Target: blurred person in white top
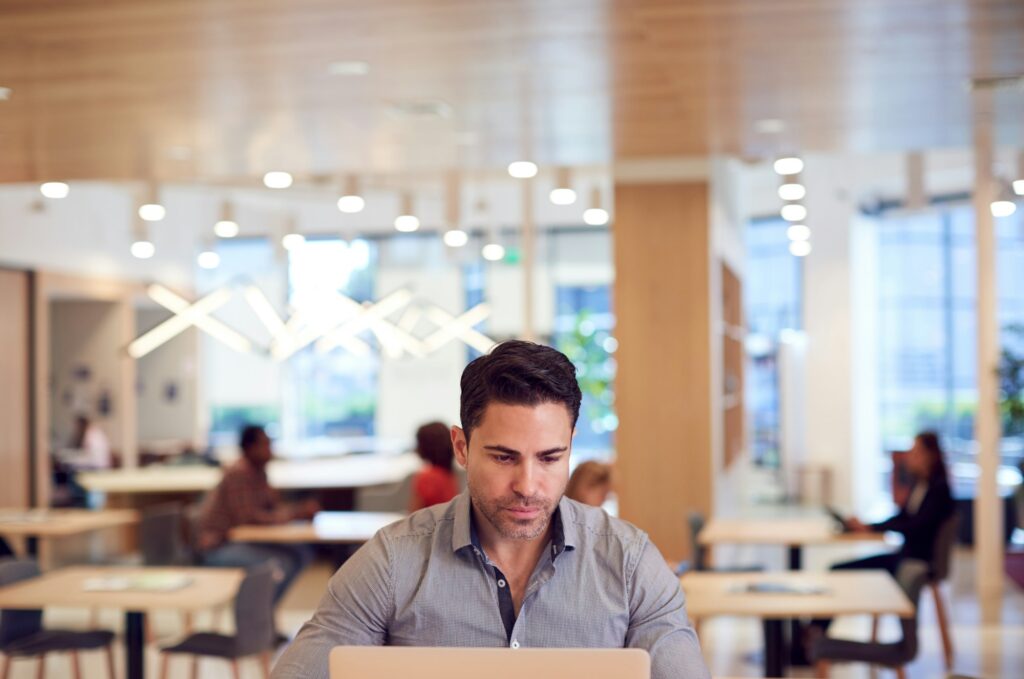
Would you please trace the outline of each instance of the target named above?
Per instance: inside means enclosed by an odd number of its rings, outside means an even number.
[[[86,415],[79,412],[75,417],[75,431],[69,443],[69,448],[62,451],[59,456],[62,462],[73,470],[85,470],[108,469],[112,466],[111,450],[109,441],[103,430]]]

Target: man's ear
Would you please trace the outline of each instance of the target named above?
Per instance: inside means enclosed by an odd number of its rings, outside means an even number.
[[[462,428],[457,426],[451,426],[451,439],[456,458],[458,462],[463,468],[467,468],[468,458],[468,440],[466,435]]]

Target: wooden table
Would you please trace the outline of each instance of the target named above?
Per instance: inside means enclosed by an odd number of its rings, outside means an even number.
[[[751,616],[765,620],[765,677],[784,676],[787,655],[783,621],[787,619],[808,618],[825,618],[856,614],[914,616],[914,606],[892,576],[880,570],[814,573],[800,572],[754,573],[689,572],[679,579],[686,596],[688,614],[696,621],[715,616]],[[780,585],[785,587],[820,589],[821,593],[768,593],[746,591],[749,585],[765,586]],[[799,638],[793,638],[790,643],[799,646]]]
[[[834,527],[834,522],[826,516],[792,519],[711,518],[698,535],[698,543],[709,547],[719,544],[783,545],[789,549],[789,569],[798,570],[802,564],[802,548],[809,545],[850,544],[861,542],[884,542],[885,536],[881,533],[840,533]]]
[[[110,528],[136,524],[139,520],[139,512],[131,510],[41,509],[37,510],[0,509],[0,535],[8,537],[22,537],[26,539],[26,550],[32,557],[37,555],[37,540],[64,537]]]
[[[174,609],[194,611],[226,604],[233,601],[245,572],[241,569],[88,566],[59,569],[29,580],[0,588],[0,609],[40,609],[49,606],[64,606],[90,608],[114,608],[125,610],[124,642],[126,653],[126,679],[142,679],[145,673],[143,632],[146,613],[153,610]],[[126,590],[122,591],[89,591],[84,588],[89,579],[116,577],[135,577],[162,573],[186,575],[192,581],[182,588],[171,591]]]
[[[395,513],[361,512],[319,512],[312,521],[267,526],[245,525],[232,529],[229,534],[229,540],[243,542],[278,543],[290,543],[361,544],[371,539],[378,530],[391,523],[403,519],[406,515]]]
[[[282,490],[356,488],[400,482],[420,468],[422,462],[415,453],[406,453],[399,455],[352,455],[331,459],[318,458],[306,460],[274,460],[267,466],[268,480],[272,487]],[[219,467],[197,466],[153,466],[143,468],[79,473],[77,477],[78,483],[91,492],[130,496],[175,493],[182,494],[206,492],[214,488],[221,479],[222,471]]]

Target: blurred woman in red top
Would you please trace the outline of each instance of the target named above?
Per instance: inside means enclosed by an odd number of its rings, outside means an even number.
[[[459,494],[459,484],[453,469],[454,455],[449,428],[441,422],[431,422],[420,427],[416,433],[417,453],[428,464],[414,477],[409,508],[410,512],[434,505],[448,502]]]

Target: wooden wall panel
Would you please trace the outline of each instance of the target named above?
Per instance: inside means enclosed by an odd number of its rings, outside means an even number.
[[[680,559],[690,555],[685,517],[693,509],[708,514],[712,508],[711,363],[709,221],[709,191],[706,181],[615,185],[615,297],[617,350],[616,405],[620,423],[616,438],[621,516],[646,530],[667,558]]]
[[[30,363],[29,276],[27,272],[0,269],[0,343],[0,470],[0,507],[28,507],[30,502],[30,419],[29,369]]]

